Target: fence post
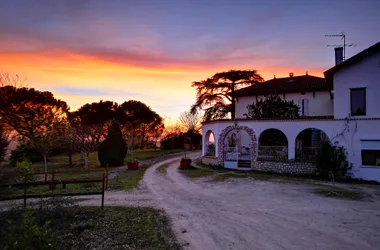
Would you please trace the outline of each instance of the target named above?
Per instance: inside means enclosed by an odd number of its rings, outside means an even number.
[[[106,169],[106,190],[108,190],[108,176],[109,178],[108,166],[109,166],[107,162]]]
[[[27,174],[25,174],[24,179],[24,203],[23,206],[24,204],[24,209],[26,209],[26,186]]]
[[[103,173],[102,189],[101,208],[104,209],[104,199],[105,185],[105,173]]]

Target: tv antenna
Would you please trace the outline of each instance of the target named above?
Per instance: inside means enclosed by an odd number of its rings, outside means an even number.
[[[355,46],[357,45],[352,43],[350,44],[346,44],[346,36],[344,32],[341,32],[341,34],[335,34],[329,35],[325,35],[325,37],[341,37],[341,42],[343,39],[343,45],[327,45],[328,47],[332,46],[333,47],[343,47],[343,62],[346,58],[346,47],[350,47]]]

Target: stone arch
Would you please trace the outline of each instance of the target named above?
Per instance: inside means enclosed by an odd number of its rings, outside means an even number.
[[[215,142],[215,136],[212,130],[208,130],[205,135],[203,144],[205,148],[205,153],[204,151],[205,156],[212,156],[216,157]],[[213,149],[212,147],[213,145]]]
[[[299,132],[295,139],[295,156],[296,160],[314,161],[318,147],[322,141],[329,141],[329,137],[327,135],[323,130],[316,128],[306,128]]]
[[[224,158],[224,154],[225,140],[227,136],[231,131],[236,130],[242,130],[246,132],[249,136],[251,140],[252,158],[253,161],[255,161],[257,157],[257,140],[255,132],[250,128],[246,126],[240,126],[237,125],[233,126],[229,126],[224,129],[219,136],[218,141],[218,156],[219,160]]]

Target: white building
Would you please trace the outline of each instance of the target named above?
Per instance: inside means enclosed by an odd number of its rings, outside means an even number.
[[[202,127],[203,133],[203,162],[207,164],[220,164],[227,168],[233,168],[247,170],[269,171],[282,173],[311,174],[315,173],[315,158],[316,146],[320,140],[329,140],[345,147],[347,151],[348,161],[353,164],[352,175],[356,178],[380,181],[380,42],[343,62],[337,57],[337,65],[325,72],[325,79],[307,75],[273,79],[236,91],[236,120],[216,120],[204,122]],[[246,119],[244,115],[247,111],[247,105],[271,93],[277,94],[284,99],[293,101],[300,106],[300,117],[293,119]],[[212,133],[215,142],[209,140]],[[338,56],[340,51],[336,50]]]

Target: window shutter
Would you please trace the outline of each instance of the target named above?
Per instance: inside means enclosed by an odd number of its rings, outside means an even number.
[[[302,99],[300,99],[298,100],[299,112],[300,117],[302,114]]]
[[[304,115],[307,116],[309,115],[309,100],[308,99],[304,99]]]

